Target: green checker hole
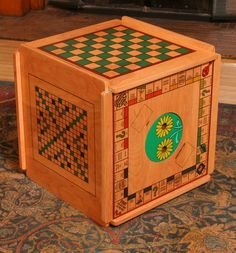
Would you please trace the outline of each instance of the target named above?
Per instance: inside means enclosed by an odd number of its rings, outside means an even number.
[[[182,138],[183,132],[183,123],[180,117],[176,114],[172,112],[167,112],[158,117],[156,121],[152,125],[150,128],[146,138],[145,148],[146,154],[151,161],[156,162],[160,162],[164,161],[173,155],[179,145]]]

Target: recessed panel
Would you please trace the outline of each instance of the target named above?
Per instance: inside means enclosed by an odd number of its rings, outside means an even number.
[[[92,104],[54,86],[37,78],[30,76],[31,94],[31,106],[32,122],[34,158],[48,168],[53,170],[69,180],[90,192],[94,193],[94,120],[94,110]]]
[[[129,129],[129,195],[155,183],[156,181],[165,179],[169,176],[179,172],[183,170],[183,167],[191,167],[195,164],[196,156],[197,129],[199,94],[198,95],[199,87],[198,88],[199,81],[191,84],[160,95],[133,105],[129,107],[129,125],[135,119],[139,118],[138,112],[141,111],[143,106],[148,106],[153,112],[151,117],[146,121],[142,131],[138,132],[132,129],[132,125]],[[193,151],[183,166],[179,166],[176,162],[176,157],[182,155],[181,152],[182,147],[187,144],[191,146]],[[159,126],[165,124],[165,121],[171,127],[165,129],[166,131],[160,131]],[[184,105],[182,102],[184,98]]]

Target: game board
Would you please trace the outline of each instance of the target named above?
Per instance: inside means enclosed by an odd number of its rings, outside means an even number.
[[[34,110],[31,110],[31,116],[33,120],[32,128],[34,132],[33,139],[33,149],[34,159],[38,160],[42,164],[48,167],[90,193],[95,193],[94,176],[94,168],[92,163],[94,162],[94,108],[92,104],[79,98],[69,94],[65,98],[61,94],[61,90],[51,84],[41,80],[33,76],[30,76],[31,88],[30,86],[31,98],[31,104]]]
[[[142,85],[130,90],[114,95],[114,210],[114,219],[165,194],[175,190],[196,179],[207,174],[207,157],[209,142],[209,129],[211,105],[212,77],[213,62],[199,66],[153,82]],[[185,107],[178,108],[178,103],[181,103],[184,99]],[[174,151],[179,147],[178,152]]]
[[[87,152],[88,148],[87,131],[87,112],[79,107],[36,86],[35,88],[36,96],[36,103],[37,125],[38,132],[39,154],[58,165],[69,172],[87,182],[88,182],[88,156]]]
[[[112,78],[156,64],[193,52],[193,50],[188,48],[166,40],[123,26],[116,26],[111,28],[99,31],[78,37],[41,47],[41,49],[65,60],[75,64],[108,78]]]

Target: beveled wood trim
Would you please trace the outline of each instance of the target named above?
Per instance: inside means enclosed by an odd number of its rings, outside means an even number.
[[[20,55],[19,51],[16,51],[14,55],[15,77],[15,83],[16,81],[15,88],[16,97],[17,125],[18,138],[19,160],[19,165],[20,169],[25,171],[26,169],[26,153],[25,132],[25,128],[23,112],[23,97],[22,86],[21,77],[22,79],[21,72],[21,68]]]
[[[112,97],[112,93],[108,91],[102,93],[101,108],[102,106],[101,113],[101,139],[102,144],[101,147],[102,156],[101,166],[102,174],[101,172],[102,178],[101,176],[102,183],[101,196],[101,200],[102,210],[101,217],[105,222],[109,223],[112,218],[113,188],[113,126]]]
[[[221,56],[218,54],[216,54],[217,58],[214,62],[213,77],[213,84],[212,89],[213,87],[212,96],[211,114],[210,131],[210,143],[209,150],[208,173],[210,174],[212,173],[214,169],[215,159],[215,152],[216,140],[217,124],[218,108],[219,88],[220,77],[221,69]]]

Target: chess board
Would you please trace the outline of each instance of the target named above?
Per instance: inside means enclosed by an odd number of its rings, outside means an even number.
[[[73,38],[41,47],[41,49],[53,55],[91,71],[110,79],[147,67],[194,52],[194,50],[166,40],[123,26],[117,26],[106,29],[78,37]]]

